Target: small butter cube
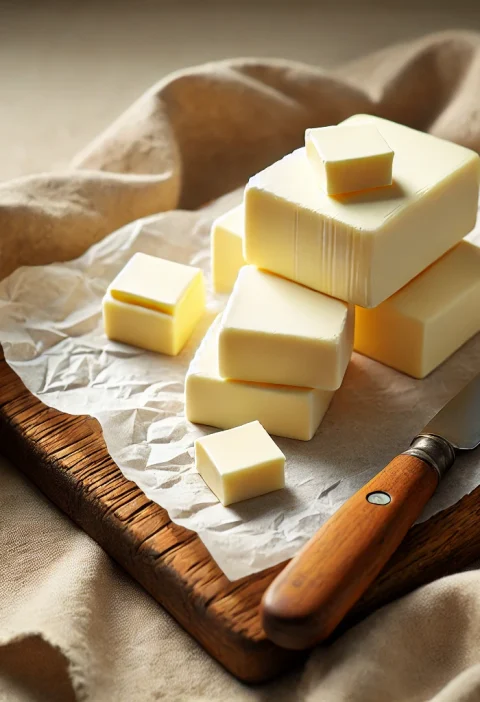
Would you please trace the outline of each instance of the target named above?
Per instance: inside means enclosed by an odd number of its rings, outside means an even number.
[[[478,154],[466,148],[387,120],[367,115],[358,115],[347,120],[346,125],[368,124],[376,127],[394,151],[393,184],[389,187],[366,190],[336,198],[329,197],[319,188],[304,148],[297,150],[253,177],[245,190],[245,228],[244,251],[246,261],[334,297],[365,307],[375,307],[396,292],[456,244],[474,228],[477,213],[480,159]]]
[[[243,204],[234,208],[213,222],[211,237],[211,251],[213,286],[216,293],[229,293],[232,289],[240,269],[245,263],[243,255],[244,209]]]
[[[223,377],[239,380],[335,390],[340,387],[353,349],[354,307],[347,304],[251,266],[245,266],[241,270],[222,319],[219,337],[219,370]]]
[[[334,391],[260,383],[251,383],[221,378],[218,368],[218,340],[221,318],[220,315],[213,323],[198,350],[187,372],[185,387],[186,418],[192,422],[209,425],[223,429],[228,429],[257,419],[270,434],[307,441],[313,437],[325,414],[334,395]]]
[[[416,378],[422,378],[426,376],[480,330],[480,248],[469,242],[463,241],[398,292],[376,308],[368,310],[356,308],[355,347],[357,351]]]
[[[309,161],[321,187],[329,195],[336,195],[378,187],[392,185],[392,166],[394,153],[375,126],[368,124],[355,126],[341,125],[307,130],[305,136],[306,151]]]
[[[185,344],[203,313],[205,308],[205,291],[203,274],[200,269],[137,252],[109,286],[103,301],[103,311],[105,332],[108,338],[149,350],[176,356]]]
[[[224,506],[283,488],[285,484],[284,472],[285,456],[258,421],[221,432],[215,433],[195,441],[195,462],[197,470],[208,486]]]

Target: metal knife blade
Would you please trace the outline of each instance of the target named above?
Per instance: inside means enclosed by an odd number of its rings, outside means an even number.
[[[480,445],[480,373],[444,406],[423,429],[422,434],[432,434],[448,441],[457,450],[471,450]]]

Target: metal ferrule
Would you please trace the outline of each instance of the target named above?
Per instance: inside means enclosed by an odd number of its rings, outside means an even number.
[[[421,434],[416,436],[408,450],[404,452],[404,455],[410,455],[418,458],[427,463],[436,470],[440,480],[454,463],[456,454],[454,448],[448,441],[441,437],[433,434]]]

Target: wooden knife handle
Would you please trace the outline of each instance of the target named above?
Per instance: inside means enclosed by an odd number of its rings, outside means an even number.
[[[439,476],[435,469],[418,457],[402,454],[394,459],[365,486],[349,499],[320,529],[278,576],[264,594],[261,611],[264,629],[268,637],[280,646],[292,649],[303,649],[324,641],[332,632],[372,582],[402,541],[411,525],[415,522],[437,487]]]

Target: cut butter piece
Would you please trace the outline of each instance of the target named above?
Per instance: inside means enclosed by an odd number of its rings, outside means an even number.
[[[222,318],[219,336],[219,370],[222,377],[253,382],[259,382],[334,390],[340,388],[353,348],[354,307],[345,303],[251,266],[245,266],[241,270]]]
[[[368,124],[376,127],[395,153],[392,186],[332,198],[323,193],[312,171],[304,148],[297,150],[253,177],[245,190],[245,229],[244,252],[246,261],[340,299],[365,307],[374,307],[396,292],[459,241],[474,227],[478,202],[479,156],[471,150],[386,120],[366,115],[357,115],[343,123],[350,125]]]
[[[375,126],[368,124],[359,125],[341,125],[306,130],[305,139],[306,152],[311,166],[323,190],[329,195],[335,195],[391,185],[392,181],[392,166],[394,153]]]
[[[464,240],[402,289],[375,309],[368,310],[356,308],[355,349],[361,353],[414,377],[421,378],[426,376],[480,330],[480,248]]]
[[[283,488],[285,484],[284,470],[285,464],[285,456],[258,421],[254,421],[245,425],[203,437],[195,441],[195,463],[197,470],[208,486],[224,506]]]
[[[218,218],[212,225],[211,242],[212,275],[214,291],[220,293],[229,293],[232,289],[240,269],[245,263],[243,255],[244,211],[244,206],[241,204]]]
[[[257,419],[269,433],[284,437],[308,441],[312,438],[326,413],[334,394],[334,391],[260,383],[251,383],[225,379],[220,376],[218,368],[218,336],[221,319],[220,315],[211,326],[200,346],[187,372],[185,390],[186,417],[189,421],[212,426],[223,429],[228,429]]]
[[[130,260],[110,285],[103,300],[103,312],[105,332],[108,338],[152,351],[173,355],[178,354],[185,344],[203,313],[205,308],[205,290],[203,274],[200,269],[137,252]]]

